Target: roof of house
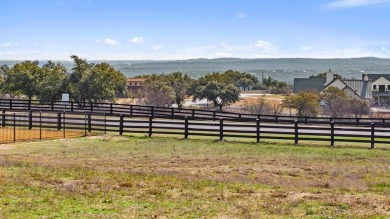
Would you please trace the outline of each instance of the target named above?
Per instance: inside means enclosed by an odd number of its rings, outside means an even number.
[[[372,81],[371,80],[367,81],[359,80],[342,80],[345,84],[358,94],[361,98],[372,98],[371,85]]]
[[[143,82],[147,79],[144,78],[127,78],[127,82]]]
[[[377,80],[381,77],[383,77],[390,81],[390,74],[367,74],[369,80],[372,80],[373,82]],[[364,75],[363,73],[362,78],[364,78],[365,73]]]
[[[326,81],[326,77],[313,77],[309,78],[294,78],[294,85],[293,92],[296,93],[305,90],[314,90],[319,92],[320,91],[324,89],[325,87],[324,85]]]
[[[296,93],[305,90],[312,90],[320,92],[321,91],[327,87],[327,86],[328,85],[323,85],[327,82],[325,77],[313,77],[309,78],[295,78],[294,81],[294,87],[293,92]],[[334,80],[328,84],[332,84],[333,81],[337,80],[339,80],[352,90],[359,96],[362,98],[372,98],[372,93],[371,89],[372,85],[371,86],[372,82],[371,80],[366,81],[362,80],[351,80],[341,79],[335,78]]]

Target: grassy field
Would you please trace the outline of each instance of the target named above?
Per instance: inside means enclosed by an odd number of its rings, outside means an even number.
[[[212,218],[373,218],[390,218],[390,149],[371,149],[345,146],[333,147],[317,145],[298,145],[263,142],[259,144],[228,142],[216,142],[205,139],[182,140],[173,138],[119,137],[106,136],[39,142],[0,145],[0,218]]]

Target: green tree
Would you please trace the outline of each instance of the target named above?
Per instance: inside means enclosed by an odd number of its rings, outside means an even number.
[[[348,113],[348,101],[349,97],[345,94],[345,92],[336,87],[332,86],[331,86],[329,87],[323,91],[322,91],[320,96],[322,100],[326,105],[325,109],[326,108],[330,116],[335,117],[343,117],[347,115]]]
[[[297,115],[300,116],[315,116],[319,114],[320,106],[320,97],[318,93],[313,91],[302,91],[298,93],[290,96],[282,101],[282,105],[286,107],[290,107],[296,109],[297,111]]]
[[[146,80],[145,87],[144,103],[147,105],[157,106],[162,107],[166,107],[171,105],[174,101],[174,96],[175,96],[173,88],[165,81],[163,80],[150,80],[150,78]]]
[[[40,102],[51,103],[60,99],[61,98],[61,94],[67,90],[68,75],[64,66],[59,63],[55,63],[51,61],[47,61],[49,62],[42,67],[42,72],[43,76],[41,81],[39,81],[37,87],[39,91],[37,98]]]
[[[219,110],[222,111],[223,106],[226,106],[238,101],[240,92],[238,88],[234,85],[232,84],[228,84],[220,83],[213,81],[211,81],[204,86],[200,86],[197,88],[193,97],[195,99],[207,99],[208,101],[212,101],[215,107],[218,107]]]
[[[82,59],[75,55],[70,56],[74,61],[74,66],[71,73],[69,81],[69,90],[71,95],[73,99],[80,103],[81,105],[85,105],[87,101],[91,102],[96,102],[99,100],[114,100],[116,94],[124,91],[126,84],[126,79],[124,75],[120,72],[116,70],[107,63],[94,64],[90,64],[84,59]]]
[[[38,85],[39,81],[41,81],[43,76],[42,70],[39,66],[39,61],[24,61],[16,64],[8,71],[4,85],[4,91],[12,95],[26,95],[30,99],[35,95],[39,94]]]
[[[166,77],[170,87],[172,88],[174,95],[174,101],[178,106],[179,109],[181,109],[185,98],[189,96],[189,89],[193,81],[187,74],[184,74],[180,72],[173,72],[175,73],[168,74]]]

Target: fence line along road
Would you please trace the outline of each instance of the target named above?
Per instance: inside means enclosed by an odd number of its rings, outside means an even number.
[[[220,118],[229,119],[240,119],[244,120],[263,119],[276,120],[277,122],[284,121],[292,122],[298,119],[301,123],[302,121],[308,124],[318,124],[327,123],[332,121],[336,122],[357,123],[360,125],[369,125],[374,122],[375,123],[390,124],[390,118],[340,118],[318,117],[300,117],[292,116],[270,115],[261,115],[245,114],[207,110],[187,109],[183,109],[164,107],[147,106],[109,103],[87,103],[83,105],[79,102],[63,102],[59,101],[48,104],[49,103],[40,103],[34,100],[4,99],[0,99],[0,109],[16,111],[21,111],[32,110],[36,111],[83,112],[87,111],[92,112],[96,112],[112,114],[123,114],[133,116],[171,116],[176,118],[180,117],[185,118],[186,116],[199,119],[213,119],[214,121]]]
[[[356,127],[357,123],[350,122],[351,127],[345,126],[345,122],[323,122],[316,125],[310,125],[298,120],[293,121],[281,120],[259,119],[244,120],[240,119],[228,119],[220,118],[215,121],[211,118],[207,120],[206,118],[199,119],[191,117],[151,116],[100,113],[92,112],[54,112],[50,111],[42,112],[33,111],[21,113],[7,112],[0,112],[1,121],[0,132],[2,142],[17,141],[20,139],[28,139],[28,137],[22,138],[23,133],[26,135],[33,135],[30,139],[42,139],[42,130],[46,130],[59,132],[64,134],[59,136],[64,138],[69,137],[67,133],[73,132],[76,136],[85,136],[92,132],[97,132],[104,133],[109,132],[121,135],[124,133],[142,133],[152,137],[153,134],[178,135],[187,138],[190,136],[212,136],[222,140],[226,138],[244,138],[255,139],[257,143],[262,139],[270,139],[291,140],[296,144],[301,141],[321,141],[328,142],[333,146],[335,142],[352,142],[369,143],[372,149],[376,143],[386,144],[390,144],[390,130],[381,123],[372,123],[368,126],[362,126]],[[2,139],[5,134],[12,135],[6,140]]]

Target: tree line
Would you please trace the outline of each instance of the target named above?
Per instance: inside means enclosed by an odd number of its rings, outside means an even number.
[[[173,104],[176,104],[178,108],[182,108],[185,99],[192,96],[193,100],[200,99],[205,99],[213,104],[218,110],[222,110],[224,106],[230,105],[239,99],[240,89],[248,90],[253,86],[258,83],[258,79],[254,76],[248,73],[242,73],[237,71],[229,70],[223,73],[208,73],[197,80],[193,79],[186,74],[180,72],[176,72],[168,74],[163,74],[141,75],[136,77],[142,78],[146,78],[145,85],[145,90],[143,94],[144,103],[147,105],[164,106],[169,106]]]
[[[62,93],[69,93],[73,101],[80,102],[80,105],[84,105],[88,102],[96,102],[99,100],[113,100],[117,94],[125,92],[126,84],[126,77],[120,72],[116,70],[107,63],[103,62],[98,64],[88,63],[86,59],[82,59],[75,55],[70,56],[74,62],[74,66],[71,70],[71,72],[67,72],[66,68],[59,62],[55,63],[49,60],[45,65],[40,66],[38,61],[25,61],[18,63],[11,67],[5,65],[1,66],[1,70],[0,89],[1,93],[9,95],[11,98],[19,96],[25,96],[30,100],[34,97],[42,103],[51,103],[61,99]]]

